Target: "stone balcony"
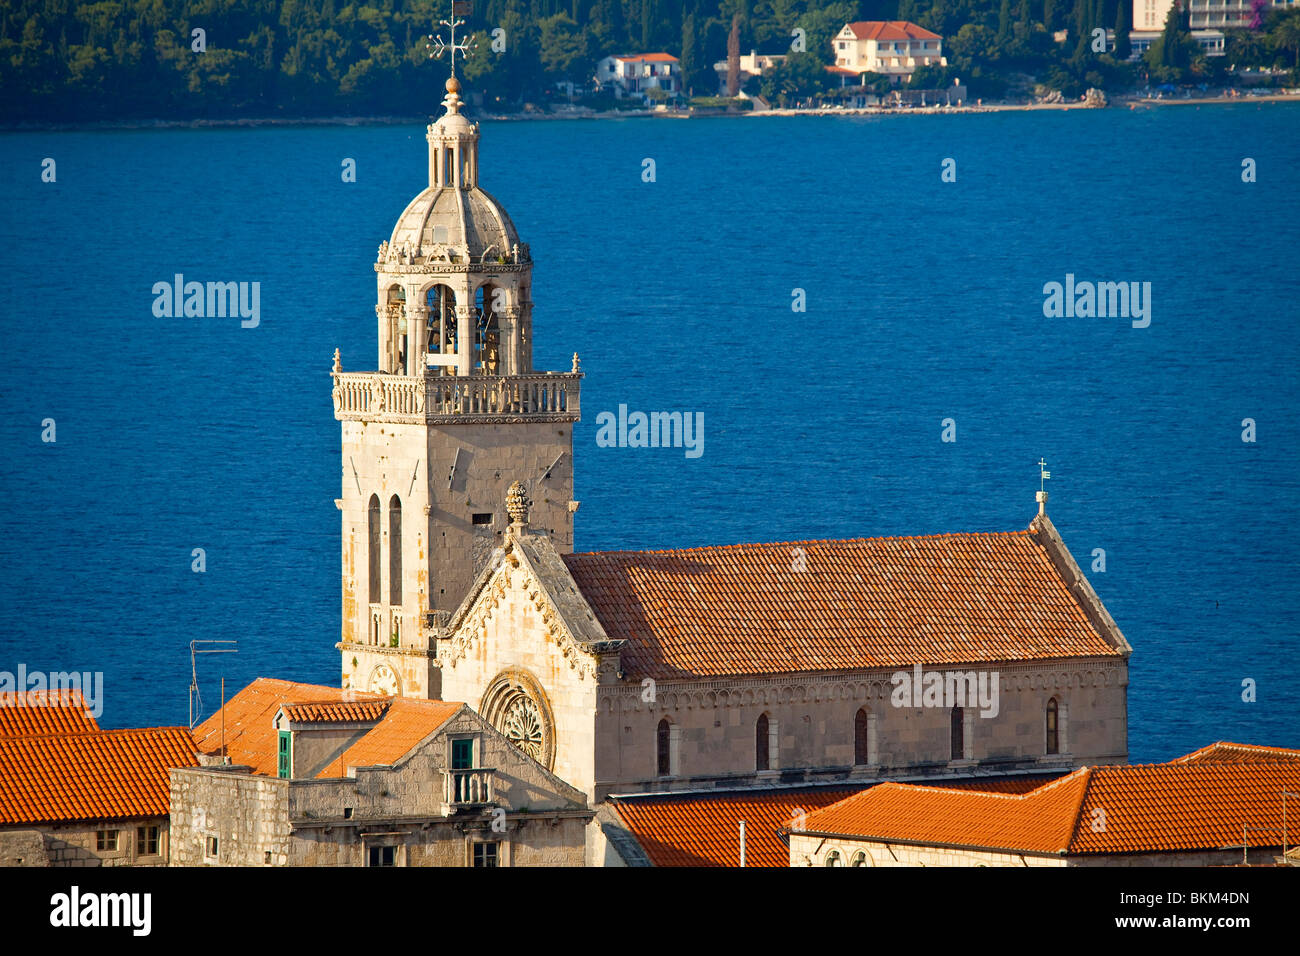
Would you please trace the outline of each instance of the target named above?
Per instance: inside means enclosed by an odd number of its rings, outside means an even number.
[[[443,771],[444,784],[443,805],[444,815],[460,810],[473,810],[495,804],[494,781],[495,769],[477,768],[464,770],[451,770]]]
[[[574,422],[580,418],[580,372],[498,376],[429,374],[414,376],[376,372],[334,372],[333,399],[336,419],[402,423],[449,424],[459,423]]]

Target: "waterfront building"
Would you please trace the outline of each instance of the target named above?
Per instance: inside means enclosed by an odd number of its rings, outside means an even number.
[[[916,68],[927,66],[947,66],[947,60],[942,54],[942,37],[908,21],[859,21],[846,24],[832,40],[834,63],[830,70],[844,77],[857,77],[860,84],[864,79],[864,74],[871,73],[888,76],[893,84],[908,82]]]
[[[681,93],[682,87],[679,60],[666,52],[656,52],[621,56],[607,56],[598,62],[595,80],[598,89],[611,91],[618,97],[633,96],[645,99],[651,90],[660,90],[669,94]]]

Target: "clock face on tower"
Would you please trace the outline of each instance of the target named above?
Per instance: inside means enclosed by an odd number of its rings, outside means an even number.
[[[383,694],[389,696],[397,696],[399,692],[399,685],[397,677],[392,668],[385,664],[380,664],[374,668],[371,674],[368,688],[370,692]]]

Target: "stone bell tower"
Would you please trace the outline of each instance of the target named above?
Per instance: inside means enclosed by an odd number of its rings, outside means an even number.
[[[345,372],[337,349],[332,373],[334,414],[342,427],[342,615],[341,650],[343,687],[413,697],[439,697],[440,689],[434,660],[441,629],[499,543],[509,523],[503,504],[509,484],[521,479],[532,500],[532,527],[545,530],[562,553],[573,550],[573,491],[572,429],[579,416],[580,379],[576,353],[571,372],[535,372],[532,367],[531,257],[504,208],[478,186],[480,128],[461,115],[460,85],[454,76],[446,82],[445,114],[427,128],[429,185],[406,207],[377,256],[377,369]]]

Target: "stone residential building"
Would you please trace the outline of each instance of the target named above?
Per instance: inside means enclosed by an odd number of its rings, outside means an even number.
[[[984,793],[943,787],[885,783],[787,823],[790,866],[1036,866],[1063,867],[1222,866],[1244,862],[1273,863],[1296,840],[1286,834],[1285,792],[1300,793],[1300,750],[1218,743],[1166,764],[1086,767],[1024,793]]]
[[[86,712],[79,695],[47,697],[35,694],[8,695],[0,703],[0,866],[161,866],[169,859],[169,775],[171,768],[198,765],[197,751],[187,728],[173,727],[104,731]]]
[[[529,759],[468,707],[458,703],[345,693],[340,689],[261,678],[240,692],[194,732],[206,766],[176,770],[171,777],[172,863],[184,866],[577,866],[583,863],[585,831],[593,816],[583,795]]]

